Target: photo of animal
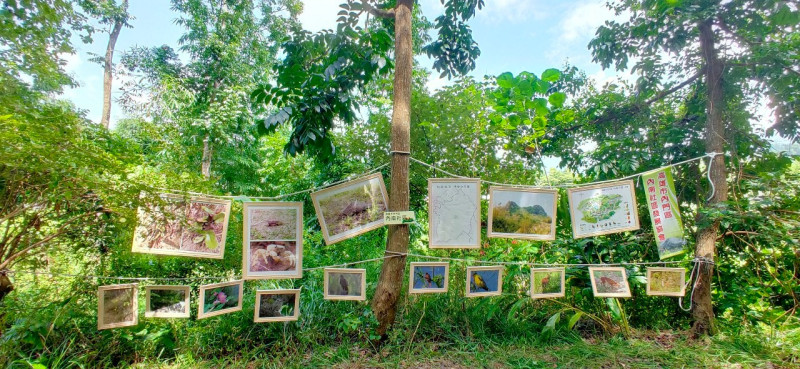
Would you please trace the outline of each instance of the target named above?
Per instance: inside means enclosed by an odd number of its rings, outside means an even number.
[[[686,281],[685,283],[686,270],[683,268],[674,268],[655,267],[647,269],[647,284],[646,291],[648,295],[673,296],[681,297],[685,295]]]
[[[531,268],[531,296],[535,298],[542,297],[560,297],[564,296],[565,268]]]
[[[365,232],[383,226],[383,215],[387,208],[387,196],[381,173],[373,175],[328,188],[311,194],[312,198],[320,223],[326,243],[330,244],[353,237]]]
[[[625,269],[621,267],[590,267],[589,271],[594,293],[596,297],[631,297],[631,292],[629,286]]]
[[[447,292],[449,267],[448,262],[415,262],[410,264],[410,293],[426,293]]]
[[[325,270],[324,280],[325,298],[336,300],[363,300],[366,298],[365,293],[365,283],[366,269],[348,269],[330,268]]]
[[[499,295],[502,290],[502,267],[467,267],[467,296],[484,296]]]

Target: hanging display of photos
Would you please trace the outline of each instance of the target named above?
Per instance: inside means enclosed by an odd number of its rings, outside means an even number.
[[[531,285],[530,294],[531,298],[546,298],[565,297],[565,268],[561,267],[557,267],[555,268],[531,268],[531,276],[530,281]]]
[[[442,293],[447,292],[449,281],[449,262],[411,262],[409,269],[409,294],[438,293]]]
[[[138,324],[138,284],[130,284],[108,285],[98,287],[98,312],[97,316],[98,324],[98,330],[134,326]]]
[[[480,192],[480,179],[445,178],[432,178],[428,180],[429,210],[429,248],[480,248],[480,229],[481,215]]]
[[[687,242],[684,236],[683,226],[674,186],[671,168],[667,167],[641,175],[644,186],[651,220],[660,260],[684,253],[684,246]]]
[[[190,306],[191,286],[162,285],[145,286],[146,292],[145,317],[150,318],[190,318]]]
[[[198,197],[185,198],[177,195],[161,194],[159,203],[149,207],[139,207],[138,212],[139,223],[136,228],[131,252],[223,259],[231,202],[226,200]]]
[[[568,189],[568,196],[573,232],[573,237],[577,239],[586,237],[616,233],[625,231],[636,230],[640,228],[634,191],[634,183],[631,179],[619,182],[600,184]]]
[[[244,202],[243,207],[243,279],[252,279],[302,278],[303,227],[303,202]]]
[[[556,210],[558,194],[557,189],[542,189],[503,187],[491,186],[489,190],[488,237],[536,240],[554,240],[556,228]]]
[[[627,278],[625,268],[621,267],[589,267],[589,273],[592,287],[595,297],[631,297],[631,293]]]
[[[382,175],[377,173],[311,193],[311,197],[319,220],[325,242],[328,245],[354,237],[384,225],[384,213],[388,208],[388,197]]]
[[[504,266],[475,266],[466,268],[466,297],[473,297],[496,296],[502,294],[502,285]]]
[[[361,301],[366,300],[366,269],[329,268],[324,269],[324,281],[323,285],[324,293],[324,299],[331,300],[357,300]]]
[[[651,267],[647,269],[647,279],[646,294],[658,296],[671,296],[680,297],[685,295],[686,281],[685,283],[686,270],[682,268]]]
[[[198,319],[206,318],[242,310],[243,280],[236,281],[226,282],[200,286],[199,290]]]
[[[255,302],[254,323],[270,322],[297,321],[299,317],[300,289],[288,289],[284,290],[262,290],[256,291]]]

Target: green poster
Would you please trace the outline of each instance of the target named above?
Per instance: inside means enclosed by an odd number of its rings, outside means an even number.
[[[683,253],[686,242],[684,237],[683,226],[675,192],[671,168],[666,167],[642,175],[649,211],[660,259],[663,259]]]

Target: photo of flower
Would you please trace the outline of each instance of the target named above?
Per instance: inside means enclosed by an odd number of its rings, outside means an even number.
[[[198,319],[205,318],[241,310],[243,289],[243,281],[235,281],[202,286],[201,285],[199,293],[200,297]]]

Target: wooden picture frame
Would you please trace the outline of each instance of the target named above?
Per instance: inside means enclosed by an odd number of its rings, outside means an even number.
[[[123,284],[99,286],[97,293],[98,303],[97,326],[99,330],[134,326],[138,324],[138,284],[134,283],[130,284]],[[130,314],[131,319],[116,319],[111,315],[120,307],[116,307],[111,306],[112,301],[106,301],[107,297],[111,299],[118,299],[121,297],[128,297],[119,301],[114,301],[125,305],[129,305],[125,309],[130,311],[122,312],[123,316]],[[130,291],[130,296],[106,296],[112,294],[113,291],[126,291]]]
[[[170,194],[160,194],[161,200],[167,202],[168,211],[181,212],[168,220],[169,215],[163,213],[161,206],[156,206],[152,211],[162,211],[160,216],[151,214],[140,206],[137,211],[139,220],[135,232],[131,252],[161,255],[194,257],[201,258],[223,259],[231,208],[231,200],[227,200],[195,196],[187,198]],[[216,247],[209,247],[206,242],[216,242]],[[201,234],[194,230],[195,227],[203,228]],[[202,216],[208,216],[207,221],[201,223]]]
[[[649,267],[647,267],[647,275],[646,294],[653,296],[664,296],[681,297],[685,296],[686,284],[686,268]],[[660,290],[658,288],[665,288],[664,278],[656,278],[656,275],[661,273],[666,274],[676,274],[675,280],[679,285],[678,291]],[[656,280],[662,280],[661,284]],[[657,286],[657,289],[652,287]]]
[[[502,290],[504,266],[474,266],[466,268],[466,297],[474,297],[497,296],[502,295]],[[483,284],[486,291],[484,292],[473,292],[472,290],[473,280],[476,280],[478,284]],[[494,279],[497,288],[494,290],[490,289],[493,279]],[[489,278],[492,274],[486,272],[497,272],[496,278],[491,278]],[[476,285],[476,291],[482,287],[480,285]],[[478,276],[477,279],[473,275],[473,273]]]
[[[480,248],[481,236],[481,180],[474,178],[428,178],[429,249],[444,248],[460,248],[475,249]],[[466,202],[466,204],[453,206],[450,200],[457,197]],[[447,199],[439,200],[440,196]]]
[[[242,302],[244,282],[242,279],[237,281],[234,281],[218,283],[200,286],[199,288],[198,319],[202,319],[243,310],[242,309]],[[223,292],[225,287],[238,286],[238,291],[234,292],[237,296],[236,305],[218,310],[207,312],[205,308],[207,303],[206,295],[208,291],[219,289]],[[229,299],[232,294],[227,293],[225,297],[226,301],[230,301]],[[216,297],[211,296],[212,300]]]
[[[547,189],[512,187],[490,186],[489,191],[488,223],[487,238],[507,238],[543,241],[550,241],[555,240],[556,230],[556,213],[558,201],[558,189]],[[517,228],[521,221],[543,221],[542,217],[549,217],[549,224],[547,233],[536,233],[532,230],[526,233],[514,232],[508,232],[508,227]],[[535,228],[544,228],[539,223],[533,223],[528,227]],[[495,222],[502,213],[502,222],[495,227]],[[519,217],[514,217],[513,213],[519,213]]]
[[[409,269],[409,294],[442,293],[447,292],[449,287],[449,262],[411,262]],[[423,268],[422,272],[426,273],[419,278],[415,273],[417,268]],[[441,279],[441,283],[442,287],[433,287],[437,279]],[[443,268],[442,273],[436,273],[438,268]],[[415,287],[418,281],[423,285],[420,287]],[[423,269],[428,267],[431,267],[430,272]],[[432,276],[429,274],[435,274]]]
[[[190,318],[191,286],[179,285],[154,285],[145,287],[145,318]],[[180,291],[184,291],[183,305],[183,311],[179,312],[163,311],[157,311],[161,309],[153,310],[152,305],[153,300],[152,293],[155,290]]]
[[[631,297],[631,290],[627,278],[627,274],[624,267],[589,267],[589,271],[592,288],[595,297]],[[604,273],[619,273],[619,278],[611,278],[611,276],[600,276],[599,279],[596,275],[597,272]],[[616,291],[606,291],[607,288],[614,288]]]
[[[565,297],[565,267],[553,267],[551,268],[531,268],[530,287],[530,296],[535,299],[542,298],[550,298]],[[558,280],[560,287],[557,292],[546,292],[544,291],[552,285],[552,281]],[[555,279],[553,279],[553,273],[559,273],[559,276]],[[537,275],[540,275],[545,274],[546,276],[537,280]],[[536,292],[537,286],[541,286],[541,292]]]
[[[257,323],[270,322],[274,322],[297,321],[299,317],[300,295],[300,289],[280,289],[276,290],[256,290],[255,301],[254,322]],[[293,295],[294,299],[292,315],[263,317],[260,315],[262,304],[262,296],[267,296],[270,295]]]
[[[293,279],[302,277],[303,235],[303,202],[243,202],[243,248],[242,259],[243,279],[247,280],[256,279]]]
[[[366,269],[336,268],[324,268],[324,299],[329,300],[345,300],[362,301],[366,300]],[[355,279],[360,281],[360,286],[356,285],[354,290],[352,284],[354,283],[351,276],[347,280],[342,275],[358,275],[360,279]],[[358,295],[349,294],[351,291],[358,292]],[[331,293],[333,289],[335,293]]]
[[[381,227],[385,224],[383,213],[388,210],[388,197],[383,178],[382,173],[376,173],[311,193],[311,197],[320,225],[327,246],[362,234]],[[368,222],[350,228],[349,221],[366,215]],[[375,195],[380,195],[376,202]],[[366,194],[367,199],[360,198]],[[332,233],[333,229],[338,233]],[[371,211],[376,208],[375,213]],[[356,220],[360,222],[364,220]]]
[[[620,181],[572,188],[567,189],[573,234],[575,239],[635,230],[640,228],[635,192],[635,184],[633,180],[624,180]],[[613,210],[603,209],[604,205],[613,206],[614,202],[621,207],[627,205],[627,209],[617,208]],[[581,217],[578,216],[580,210]]]

